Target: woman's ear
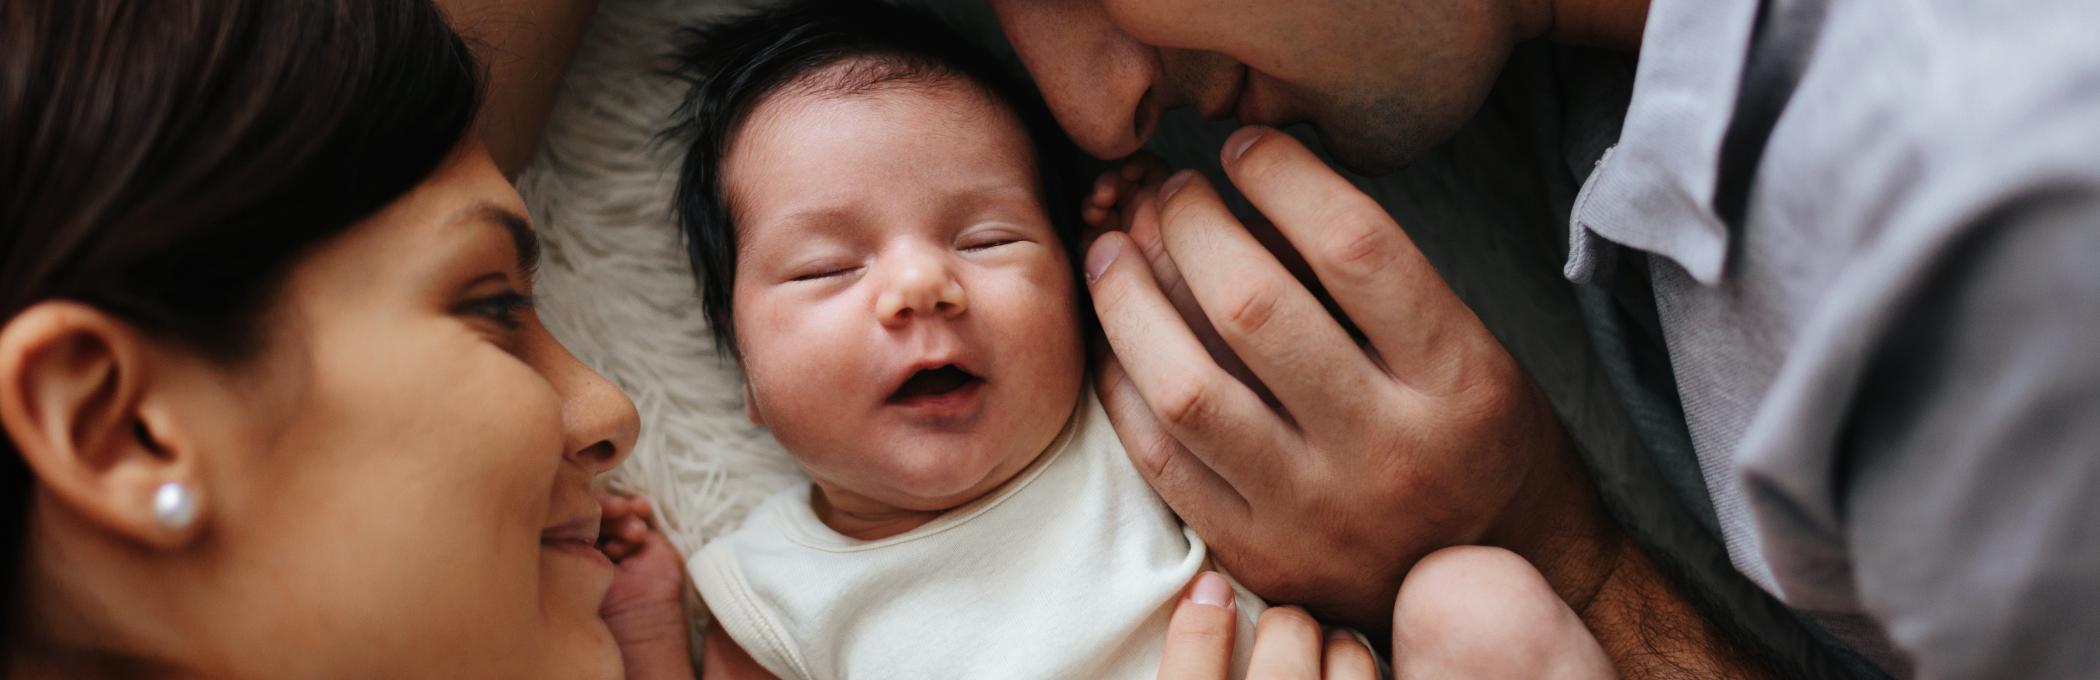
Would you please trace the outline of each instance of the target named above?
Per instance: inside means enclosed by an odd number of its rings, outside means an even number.
[[[34,475],[45,495],[89,522],[125,539],[163,549],[177,549],[195,538],[203,521],[204,496],[196,453],[167,418],[149,418],[140,408],[155,385],[154,344],[129,324],[95,308],[73,302],[47,301],[32,306],[0,326],[0,424]]]
[[[743,383],[744,402],[747,418],[753,425],[764,427],[765,423],[758,407],[755,392],[748,380]]]

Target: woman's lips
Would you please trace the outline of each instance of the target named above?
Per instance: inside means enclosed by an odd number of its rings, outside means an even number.
[[[596,545],[601,522],[595,517],[567,522],[550,528],[542,532],[541,545],[546,549],[587,559],[611,567],[611,561]]]

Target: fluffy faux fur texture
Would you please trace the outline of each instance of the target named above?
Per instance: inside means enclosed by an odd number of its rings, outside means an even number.
[[[793,463],[767,433],[745,420],[738,369],[715,351],[669,208],[679,158],[672,146],[656,142],[684,88],[661,74],[676,28],[724,11],[729,3],[691,0],[606,0],[595,17],[565,79],[542,146],[518,184],[544,242],[544,259],[536,288],[542,318],[575,355],[622,387],[638,406],[643,427],[632,457],[610,476],[613,487],[644,494],[655,503],[668,534],[683,556],[734,526],[762,497],[803,480]]]

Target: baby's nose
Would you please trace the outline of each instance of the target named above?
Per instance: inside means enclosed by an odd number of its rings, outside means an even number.
[[[895,327],[905,323],[914,316],[952,317],[965,311],[967,307],[967,296],[961,284],[944,264],[928,258],[903,264],[896,269],[884,291],[878,296],[877,309],[878,318],[887,326]]]

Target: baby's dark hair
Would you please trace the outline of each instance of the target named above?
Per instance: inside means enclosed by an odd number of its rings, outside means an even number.
[[[675,75],[691,85],[667,137],[684,145],[685,156],[672,204],[719,352],[740,359],[732,313],[732,289],[736,271],[736,231],[727,187],[723,184],[723,164],[735,135],[752,111],[773,94],[791,90],[798,94],[861,95],[889,86],[957,83],[972,86],[1001,103],[1021,121],[1033,145],[1044,207],[1069,252],[1076,242],[1078,157],[1031,86],[1008,66],[958,34],[933,15],[869,0],[797,0],[752,13],[682,31],[685,47],[678,55]],[[862,62],[849,69],[828,69],[848,59]]]

